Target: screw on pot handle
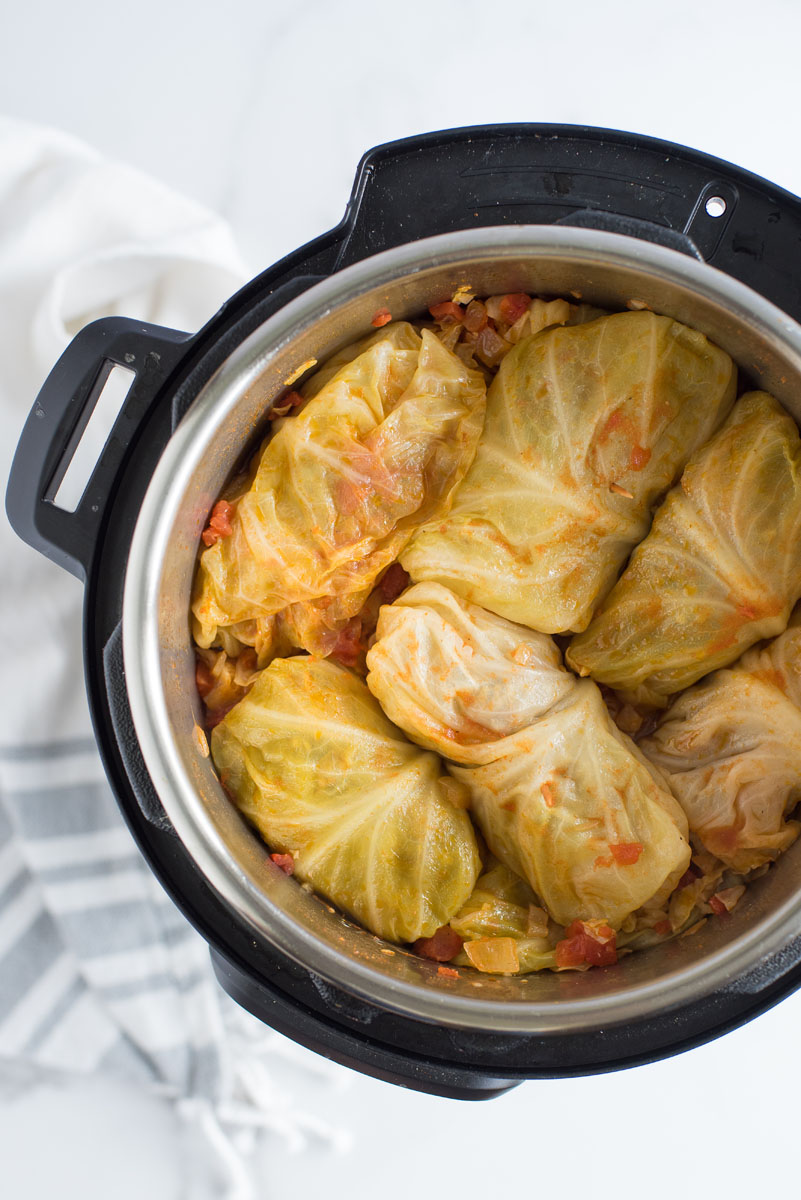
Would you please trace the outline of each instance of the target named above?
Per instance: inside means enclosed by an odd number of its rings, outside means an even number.
[[[189,334],[120,317],[100,319],[85,327],[71,342],[48,376],[27,419],[13,461],[6,497],[7,512],[12,527],[24,541],[82,580],[88,575],[99,528],[114,481],[127,450],[159,390],[186,348]],[[76,503],[64,499],[64,489],[76,454],[99,399],[116,367],[124,368],[132,377],[128,390],[97,461],[92,466],[86,482],[70,480]]]

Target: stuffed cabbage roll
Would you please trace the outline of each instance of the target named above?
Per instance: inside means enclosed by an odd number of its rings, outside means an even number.
[[[760,391],[743,395],[721,431],[691,459],[679,484],[671,491],[656,514],[650,534],[635,551],[628,566],[587,630],[572,640],[566,659],[575,670],[622,691],[627,699],[664,708],[668,698],[715,669],[733,662],[749,645],[782,632],[801,590],[801,440],[795,423],[773,398]]]
[[[631,741],[612,723],[597,687],[589,681],[579,682],[566,700],[532,726],[495,744],[496,761],[476,767],[448,767],[454,777],[468,788],[471,811],[493,854],[512,870],[526,879],[556,922],[568,926],[575,920],[603,920],[615,928],[644,903],[668,896],[690,863],[686,816],[659,776]]]
[[[459,763],[484,762],[493,757],[492,745],[501,738],[528,726],[575,687],[575,678],[563,669],[558,649],[550,638],[468,603],[438,583],[422,583],[409,588],[393,604],[380,609],[375,641],[367,655],[368,685],[389,717],[415,742]]]
[[[195,640],[203,649],[219,642],[219,630],[286,612],[284,631],[303,647],[328,652],[332,635],[361,608],[379,576],[395,560],[418,524],[444,514],[454,487],[470,465],[482,426],[485,401],[485,381],[425,330],[422,337],[407,323],[395,323],[341,354],[345,361],[327,366],[304,390],[308,399],[297,415],[283,420],[265,447],[248,488],[228,505],[227,532],[201,554],[193,607]]]
[[[433,580],[447,585],[463,597],[509,619],[548,633],[583,630],[630,552],[648,531],[653,503],[674,481],[694,449],[704,443],[725,417],[735,399],[736,373],[731,358],[700,334],[665,317],[645,311],[611,315],[582,325],[552,328],[522,340],[506,355],[489,390],[484,432],[473,465],[456,493],[449,515],[420,527],[400,558],[414,581]]]
[[[362,680],[331,661],[298,656],[276,660],[260,674],[247,696],[234,707],[212,733],[212,756],[226,790],[274,851],[293,856],[294,873],[378,935],[402,943],[431,935],[454,915],[469,897],[481,867],[475,835],[467,813],[451,801],[459,792],[435,756],[410,744],[385,716]]]
[[[795,840],[801,826],[788,818],[801,799],[801,628],[796,624],[766,647],[749,650],[735,667],[719,671],[678,698],[663,717],[657,731],[640,743],[643,753],[666,774],[672,790],[684,808],[691,829],[711,853],[736,872],[746,872],[773,860]]]

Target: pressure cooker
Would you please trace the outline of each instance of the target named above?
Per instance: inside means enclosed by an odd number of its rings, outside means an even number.
[[[594,971],[496,977],[465,971],[444,980],[433,964],[375,938],[281,872],[226,796],[196,734],[200,712],[188,613],[200,533],[225,481],[263,432],[271,403],[299,373],[370,330],[371,316],[386,307],[395,319],[414,318],[464,285],[477,295],[518,292],[574,298],[606,308],[648,307],[700,330],[731,354],[750,383],[771,392],[801,422],[801,200],[728,163],[667,142],[596,128],[527,124],[457,129],[382,145],[363,157],[343,222],[247,283],[199,332],[187,333],[115,317],[92,322],[75,337],[42,386],[21,436],[8,485],[8,517],[22,539],[85,582],[84,651],[86,681],[97,740],[111,786],[143,856],[175,902],[209,944],[216,977],[233,998],[267,1024],[324,1056],[379,1078],[448,1097],[489,1098],[526,1079],[596,1073],[644,1063],[688,1049],[753,1018],[801,985],[801,840],[749,890],[729,919]],[[134,380],[80,499],[72,509],[59,503],[59,489],[98,397],[115,365],[131,370]]]

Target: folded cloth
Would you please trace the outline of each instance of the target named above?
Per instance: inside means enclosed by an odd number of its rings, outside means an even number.
[[[4,686],[0,695],[0,1059],[44,1070],[111,1073],[156,1087],[176,1098],[230,1162],[238,1197],[248,1193],[228,1136],[235,1123],[276,1129],[296,1142],[306,1132],[338,1140],[330,1130],[292,1108],[292,1101],[270,1085],[269,1056],[283,1042],[235,1008],[214,981],[206,947],[155,881],[123,823],[97,757],[85,696],[81,660],[81,585],[18,540],[4,520],[0,522],[0,620],[5,629]],[[0,471],[6,479],[19,433],[41,383],[75,332],[96,317],[119,314],[189,331],[198,328],[247,277],[229,230],[221,220],[135,171],[110,162],[66,135],[0,118]]]

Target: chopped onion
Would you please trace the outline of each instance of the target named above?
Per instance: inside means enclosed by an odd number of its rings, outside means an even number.
[[[462,334],[462,326],[457,323],[446,325],[437,333],[438,338],[445,347],[451,351],[455,350]]]
[[[745,891],[745,885],[738,885],[723,889],[717,892],[714,897],[725,907],[728,912],[731,912],[741,898]]]
[[[479,333],[476,345],[476,355],[484,364],[491,367],[498,364],[511,347],[509,343],[488,325]]]
[[[531,937],[546,937],[548,933],[548,924],[549,920],[547,912],[544,908],[534,905],[529,905],[527,919],[527,935]]]
[[[454,294],[451,299],[454,304],[467,305],[474,299],[474,292],[470,285],[461,285]]]
[[[495,321],[501,320],[501,303],[503,299],[503,295],[495,295],[488,298],[485,302],[485,307],[489,318]]]
[[[464,328],[471,332],[478,333],[487,326],[488,318],[485,306],[480,300],[473,300],[468,306],[465,312],[463,320]]]
[[[519,961],[515,939],[507,937],[498,937],[465,942],[464,950],[471,964],[478,970],[485,973],[515,974],[519,969]]]
[[[560,299],[548,302],[538,299],[533,301],[528,313],[530,328],[532,334],[555,325],[564,325],[569,319],[572,312],[571,306],[564,300]]]

